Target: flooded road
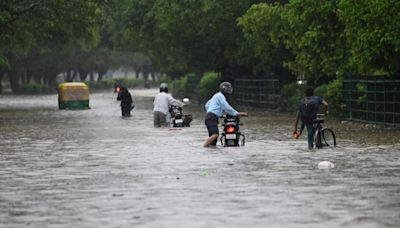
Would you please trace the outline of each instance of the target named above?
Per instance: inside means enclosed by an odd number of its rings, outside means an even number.
[[[133,95],[136,105],[131,118],[121,118],[119,103],[112,92],[95,93],[91,95],[90,110],[76,111],[57,110],[57,95],[29,96],[0,96],[0,227],[188,227],[375,227],[400,227],[400,143],[376,144],[360,144],[351,140],[343,133],[338,135],[338,148],[315,151],[306,151],[307,144],[304,136],[299,140],[292,140],[290,133],[292,124],[282,117],[250,112],[251,116],[243,120],[242,132],[246,135],[246,146],[237,148],[201,148],[208,132],[203,124],[203,112],[194,107],[188,107],[186,113],[191,112],[194,118],[191,127],[178,130],[152,128],[152,101],[157,90],[134,90]],[[318,162],[327,160],[336,164],[334,169],[322,170],[317,168]]]

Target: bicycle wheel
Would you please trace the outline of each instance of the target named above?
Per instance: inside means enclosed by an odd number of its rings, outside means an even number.
[[[314,142],[317,149],[321,149],[323,145],[322,144],[321,134],[322,134],[321,130],[317,129],[316,128],[314,135]]]
[[[332,129],[328,128],[323,128],[321,132],[323,146],[336,146],[336,138],[334,133]]]

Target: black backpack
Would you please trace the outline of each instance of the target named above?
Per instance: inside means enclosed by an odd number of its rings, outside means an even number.
[[[312,97],[307,97],[303,99],[300,106],[300,117],[301,121],[305,124],[311,124],[316,117],[318,112],[318,100]]]

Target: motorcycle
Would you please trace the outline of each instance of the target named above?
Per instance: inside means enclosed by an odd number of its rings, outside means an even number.
[[[236,116],[226,115],[222,118],[224,118],[224,123],[222,124],[223,128],[223,131],[221,135],[220,140],[221,144],[226,147],[239,146],[241,140],[241,145],[244,146],[245,142],[245,135],[240,132],[239,130],[239,126],[241,125],[239,117]]]
[[[172,105],[169,107],[170,119],[170,123],[171,127],[190,127],[190,124],[192,120],[192,115],[189,114],[184,116],[182,107],[180,107],[176,105]],[[185,105],[189,103],[189,101],[186,97],[183,101]]]

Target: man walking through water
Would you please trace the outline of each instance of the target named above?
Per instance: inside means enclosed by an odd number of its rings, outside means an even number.
[[[239,112],[232,108],[230,104],[226,101],[226,95],[232,94],[233,90],[231,83],[227,82],[222,82],[219,86],[219,92],[214,94],[212,98],[205,103],[205,108],[207,112],[205,119],[205,125],[207,126],[209,137],[206,141],[203,146],[208,147],[211,145],[215,146],[219,135],[218,124],[218,120],[223,114],[225,112],[233,116],[245,116],[249,115],[245,112]]]
[[[314,90],[312,87],[308,87],[305,91],[305,98],[300,102],[299,109],[296,115],[294,127],[294,134],[299,136],[303,130],[304,126],[307,128],[308,150],[312,150],[314,146],[313,139],[315,130],[313,126],[314,120],[318,119],[317,118],[317,114],[321,105],[324,105],[326,114],[328,108],[328,104],[322,97],[318,96],[314,96]],[[300,119],[302,123],[301,125],[300,132],[297,131],[299,119]]]
[[[130,117],[131,115],[131,111],[134,107],[132,97],[130,93],[126,87],[122,87],[121,85],[119,93],[118,94],[117,100],[120,100],[121,102],[121,109],[122,117]]]

